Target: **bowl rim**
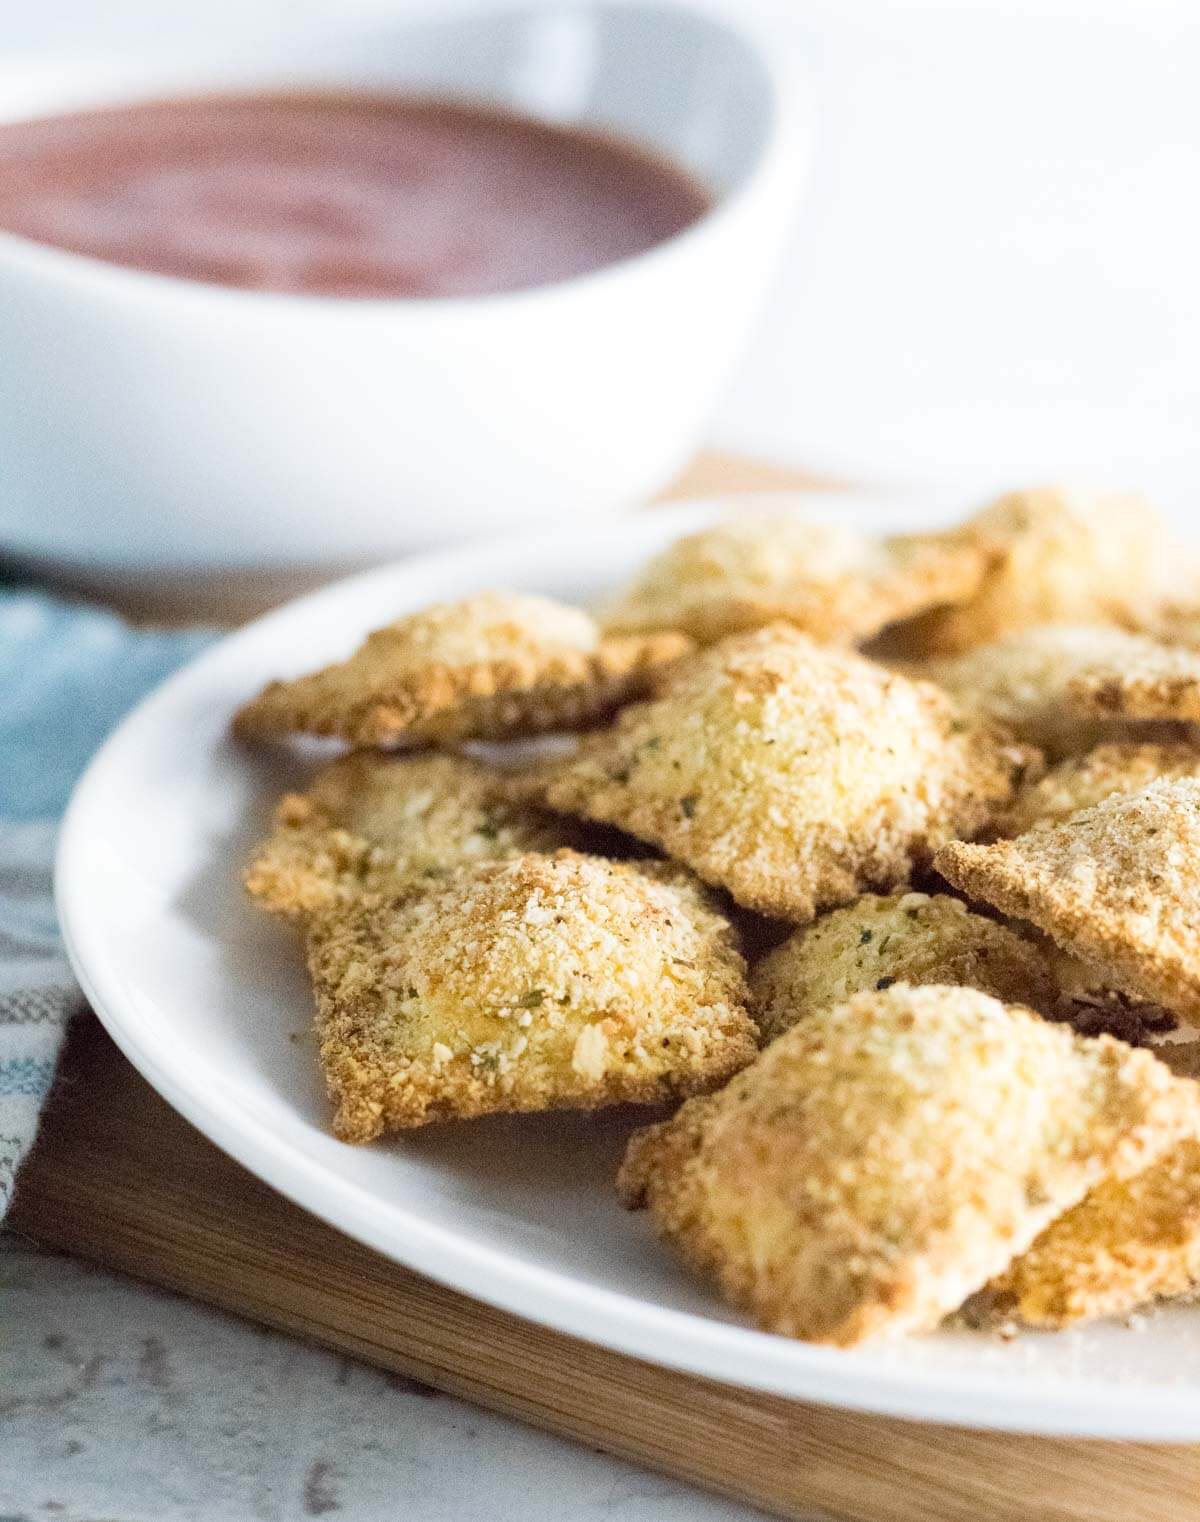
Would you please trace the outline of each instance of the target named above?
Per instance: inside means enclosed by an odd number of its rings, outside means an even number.
[[[375,322],[382,313],[416,320],[488,313],[572,298],[578,290],[602,291],[616,282],[653,274],[676,258],[721,236],[789,160],[797,184],[807,171],[811,130],[811,67],[803,49],[786,64],[767,43],[760,26],[742,17],[679,0],[571,0],[549,5],[532,0],[513,0],[498,7],[471,5],[447,14],[432,12],[392,18],[366,18],[336,26],[324,21],[300,26],[289,41],[312,58],[324,42],[401,38],[408,32],[520,23],[523,18],[577,14],[661,16],[700,32],[725,37],[757,69],[764,98],[761,140],[739,181],[714,195],[709,206],[692,223],[647,249],[580,274],[513,291],[430,297],[351,297],[248,289],[141,269],[68,250],[0,228],[0,279],[9,270],[115,296],[174,300],[222,307],[222,316],[289,317],[301,311],[320,321],[353,315]],[[194,86],[154,91],[150,82],[155,65],[177,65],[185,54],[178,45],[162,46],[143,56],[146,85],[104,100],[103,104],[192,97],[205,89],[199,78]],[[56,59],[58,75],[67,69],[128,71],[129,59],[120,55],[97,51]],[[28,108],[0,115],[0,124],[56,114]],[[217,80],[229,53],[215,48],[203,61]],[[242,44],[264,58],[271,56],[271,39],[259,36]],[[240,70],[227,91],[254,89],[253,78]],[[634,137],[635,146],[660,153],[663,146],[648,137]],[[450,98],[467,102],[483,98],[447,92]],[[211,94],[225,93],[227,88],[214,83]]]

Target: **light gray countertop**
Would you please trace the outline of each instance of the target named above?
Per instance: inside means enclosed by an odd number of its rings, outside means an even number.
[[[46,1253],[9,1235],[0,1237],[0,1522],[301,1522],[322,1517],[357,1522],[510,1522],[751,1522],[760,1515],[596,1452],[522,1426],[439,1393],[63,1256]]]

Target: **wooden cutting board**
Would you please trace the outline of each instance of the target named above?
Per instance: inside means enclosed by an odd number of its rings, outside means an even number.
[[[1200,1445],[1119,1444],[1006,1436],[847,1413],[747,1392],[663,1370],[538,1327],[419,1278],[308,1216],[228,1159],[157,1097],[90,1017],[76,1023],[36,1148],[21,1174],[8,1224],[38,1240],[350,1354],[526,1421],[805,1522],[1200,1522]],[[712,457],[698,462],[673,494],[800,484],[786,472]]]

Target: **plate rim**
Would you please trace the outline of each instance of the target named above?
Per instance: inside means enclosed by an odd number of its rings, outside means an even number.
[[[622,1354],[733,1386],[809,1403],[937,1424],[1051,1436],[1182,1442],[1200,1440],[1200,1388],[1148,1386],[1136,1390],[1116,1380],[1094,1380],[1085,1385],[1053,1376],[1015,1383],[1009,1373],[858,1365],[853,1351],[813,1346],[580,1281],[462,1237],[407,1207],[389,1204],[389,1219],[405,1222],[403,1246],[372,1220],[373,1191],[303,1154],[269,1125],[223,1101],[221,1093],[188,1087],[184,1071],[164,1058],[165,1041],[146,1040],[138,1020],[123,1012],[119,970],[107,958],[86,894],[88,842],[123,746],[202,677],[282,623],[313,617],[324,604],[342,602],[366,585],[417,583],[430,571],[463,571],[464,588],[473,569],[486,572],[492,557],[542,554],[610,535],[632,521],[627,517],[489,538],[379,566],[306,593],[219,638],[139,702],[104,742],[75,786],[61,825],[55,865],[55,898],[66,953],[84,994],[118,1047],[163,1098],[221,1150],[301,1208],[387,1258],[496,1308]],[[725,498],[698,498],[646,513],[665,539],[710,517]],[[872,492],[854,498],[860,512],[875,501],[891,512],[913,494]],[[808,510],[846,508],[848,493],[802,493]]]

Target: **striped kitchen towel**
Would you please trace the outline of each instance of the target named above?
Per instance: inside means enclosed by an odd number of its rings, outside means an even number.
[[[67,1021],[82,1002],[59,942],[52,898],[52,862],[58,822],[73,783],[104,736],[135,701],[212,637],[208,631],[165,632],[135,630],[107,612],[61,602],[29,590],[0,589],[0,1219],[11,1198],[16,1172],[33,1139],[41,1108],[52,1080]]]

